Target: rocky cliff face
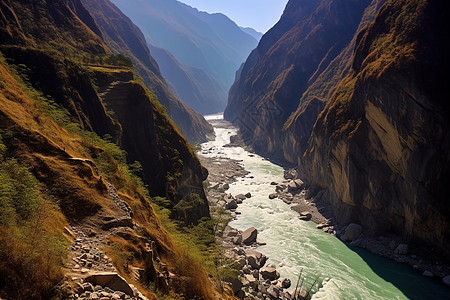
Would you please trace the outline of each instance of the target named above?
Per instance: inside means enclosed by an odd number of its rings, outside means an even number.
[[[429,1],[388,1],[372,24],[361,31],[358,37],[351,70],[338,87],[336,92],[319,117],[315,126],[305,155],[300,164],[312,183],[326,189],[336,211],[336,216],[340,222],[358,221],[376,234],[391,230],[434,247],[449,256],[450,208],[447,198],[449,189],[445,179],[449,173],[449,136],[448,103],[444,100],[450,77],[445,74],[448,66],[444,61],[448,48],[442,37],[448,35],[448,23],[440,11],[445,7],[444,3]]]
[[[115,269],[128,279],[137,279],[129,267],[140,269],[142,276],[163,287],[168,294],[172,289],[194,298],[213,299],[215,293],[204,270],[197,265],[195,270],[185,270],[183,265],[197,264],[181,252],[166,232],[151,205],[148,195],[166,197],[174,204],[196,199],[192,219],[210,216],[202,185],[207,173],[156,98],[142,83],[137,82],[129,60],[113,53],[102,41],[100,28],[79,0],[55,1],[0,1],[0,138],[0,169],[2,181],[0,188],[0,257],[0,297],[23,299],[51,298],[56,290],[51,288],[62,279],[64,256],[73,240],[81,234],[99,237],[96,251],[108,244],[129,256],[124,263],[120,256],[107,253],[113,260]],[[12,182],[20,182],[24,176],[15,174],[14,168],[27,175],[28,185],[35,189],[35,193],[23,197],[19,203],[10,193],[10,183],[2,180],[14,174]],[[43,200],[28,210],[36,212],[15,217],[30,202]],[[89,271],[80,270],[79,266],[72,269],[82,277]],[[153,300],[156,296],[143,286],[142,291]],[[132,174],[142,175],[149,191],[138,177]],[[76,224],[78,230],[74,233],[69,229]],[[136,160],[142,163],[128,166]],[[168,272],[176,274],[171,280]],[[158,265],[153,264],[154,259],[158,260]]]
[[[311,186],[310,191],[331,202],[339,223],[360,222],[371,233],[395,232],[407,238],[431,245],[448,256],[450,218],[445,177],[448,172],[448,104],[444,100],[449,81],[444,55],[447,46],[444,41],[449,27],[442,13],[444,2],[391,0],[387,1],[290,1],[280,22],[263,37],[259,46],[250,56],[232,88],[225,117],[239,124],[244,137],[259,151],[280,157],[299,166],[302,176]]]
[[[168,86],[161,73],[158,65],[151,55],[143,35],[139,28],[113,4],[107,0],[96,0],[94,1],[83,1],[84,4],[95,19],[101,31],[101,35],[108,46],[115,53],[119,53],[130,57],[137,71],[145,83],[156,95],[160,103],[166,106],[168,114],[174,121],[177,126],[190,142],[195,143],[203,142],[214,137],[214,132],[211,126],[201,115],[185,104],[176,96]]]
[[[301,96],[315,79],[341,52],[350,42],[361,21],[365,9],[371,1],[290,1],[287,6],[283,15],[279,22],[263,36],[258,46],[247,61],[238,80],[234,84],[230,91],[229,103],[225,111],[225,118],[239,124],[244,137],[259,151],[280,154],[283,141],[279,140],[279,132],[291,114],[297,109]],[[321,111],[320,99],[313,111]],[[314,123],[314,120],[307,120],[307,123]]]

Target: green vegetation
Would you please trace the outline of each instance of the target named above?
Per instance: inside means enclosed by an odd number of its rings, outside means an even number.
[[[223,230],[226,224],[225,220],[219,217],[222,214],[228,214],[223,209],[214,213],[218,218],[201,218],[196,225],[193,224],[187,225],[183,222],[170,219],[171,211],[166,208],[171,206],[170,201],[165,198],[160,197],[156,197],[152,199],[152,204],[165,229],[169,232],[170,236],[181,249],[185,256],[189,256],[202,266],[207,270],[220,285],[220,281],[230,281],[238,277],[240,266],[235,265],[223,258],[221,245],[216,240],[217,233]],[[186,258],[181,257],[177,265],[185,273],[189,270],[189,265],[182,260]],[[190,206],[191,204],[183,203],[181,207]],[[194,203],[196,196],[191,196]],[[188,263],[191,259],[187,259]]]
[[[13,296],[17,299],[30,299],[39,298],[50,293],[51,288],[62,279],[62,264],[67,254],[68,242],[57,228],[63,227],[63,220],[57,205],[53,199],[47,199],[41,192],[39,183],[27,167],[20,163],[16,159],[5,157],[6,146],[2,143],[0,135],[0,281],[0,291],[7,291],[9,296]]]

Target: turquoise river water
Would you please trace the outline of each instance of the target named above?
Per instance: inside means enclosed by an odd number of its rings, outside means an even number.
[[[251,173],[231,185],[229,191],[233,195],[250,192],[253,197],[244,201],[237,210],[242,213],[229,225],[242,231],[252,226],[258,229],[258,241],[265,242],[258,250],[269,257],[269,263],[275,264],[282,277],[290,278],[294,287],[301,268],[309,283],[319,276],[321,284],[319,289],[311,299],[431,299],[435,300],[450,299],[450,290],[438,281],[423,276],[411,267],[380,257],[360,248],[352,248],[335,237],[316,229],[314,223],[299,220],[297,213],[291,210],[289,205],[280,200],[269,200],[268,195],[274,192],[274,186],[270,185],[271,181],[279,182],[283,181],[283,169],[259,156],[250,153],[239,147],[222,147],[229,142],[229,136],[236,134],[236,129],[215,128],[216,140],[202,144],[203,149],[212,149],[212,153],[205,155],[242,160],[242,166]],[[210,120],[221,119],[222,115],[213,115],[205,117]]]

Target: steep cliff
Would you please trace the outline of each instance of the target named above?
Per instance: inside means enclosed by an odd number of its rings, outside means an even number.
[[[450,81],[447,71],[449,66],[446,57],[449,47],[445,39],[449,32],[448,18],[442,13],[447,5],[442,1],[399,1],[391,0],[382,8],[375,21],[358,35],[350,71],[340,84],[316,122],[307,150],[300,164],[310,182],[326,190],[335,210],[338,223],[358,221],[375,234],[387,231],[394,231],[406,237],[433,247],[449,257],[450,217],[450,206],[447,198],[450,191],[446,179],[449,173],[449,103],[445,100]]]
[[[448,104],[445,100],[450,80],[446,72],[448,64],[444,54],[449,50],[444,38],[448,35],[448,22],[442,12],[447,8],[444,1],[324,1],[290,0],[281,19],[262,39],[238,74],[231,90],[225,117],[238,124],[245,139],[258,151],[275,156],[298,166],[302,177],[309,185],[311,194],[331,202],[338,223],[359,222],[366,228],[367,232],[375,235],[387,232],[394,232],[419,244],[426,245],[448,256],[450,220],[446,179],[449,169]]]
[[[196,222],[198,218],[210,216],[202,185],[207,173],[156,98],[142,83],[137,82],[129,60],[124,56],[112,54],[99,35],[101,31],[80,0],[54,1],[0,1],[1,32],[0,38],[0,296],[10,299],[50,299],[61,287],[53,289],[54,285],[63,279],[64,272],[78,272],[77,277],[85,277],[87,272],[71,266],[72,257],[67,261],[67,255],[74,238],[81,237],[69,229],[74,227],[83,228],[85,235],[99,236],[97,252],[107,248],[117,270],[129,281],[135,282],[144,294],[154,300],[157,287],[165,293],[183,293],[186,297],[210,299],[222,297],[215,291],[204,269],[175,244],[162,225],[150,202],[152,196],[166,197],[173,208],[178,203],[194,203],[188,222]],[[137,277],[148,280],[140,284]],[[174,216],[181,217],[175,208]],[[149,290],[149,282],[156,287]]]
[[[198,113],[191,108],[192,107],[198,111],[190,102],[183,99],[184,103],[171,91],[161,73],[158,65],[152,57],[146,44],[144,36],[137,26],[132,23],[130,19],[123,14],[114,4],[107,0],[97,0],[93,1],[84,1],[83,3],[94,17],[101,31],[103,39],[110,49],[115,53],[119,53],[130,57],[138,73],[144,82],[156,95],[160,103],[166,106],[168,114],[174,121],[177,126],[190,142],[203,142],[213,137],[214,133],[210,124]]]
[[[210,14],[200,11],[175,0],[160,1],[156,0],[140,0],[134,1],[114,0],[113,2],[139,26],[144,33],[149,43],[159,48],[166,49],[178,60],[186,65],[202,69],[211,78],[215,81],[215,85],[209,88],[220,87],[214,92],[220,95],[220,99],[201,99],[206,102],[212,101],[215,105],[213,110],[208,111],[209,113],[223,111],[226,105],[227,92],[233,81],[235,72],[251,50],[255,48],[257,44],[256,39],[244,32],[232,21],[222,14]],[[201,77],[195,77],[199,81],[203,81]],[[208,107],[207,103],[203,106]]]
[[[365,9],[371,1],[350,1],[328,0],[319,1],[293,0],[288,2],[285,12],[278,23],[263,36],[257,48],[250,56],[244,66],[240,75],[230,90],[229,103],[225,111],[225,118],[239,124],[244,138],[250,142],[256,150],[271,153],[275,155],[281,155],[283,142],[279,133],[289,117],[298,108],[300,98],[317,76],[322,73],[350,42],[361,21]],[[323,104],[318,103],[312,109],[317,114]],[[315,121],[308,120],[309,124]]]

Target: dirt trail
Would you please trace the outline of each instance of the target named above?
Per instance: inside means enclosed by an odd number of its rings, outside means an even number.
[[[114,266],[112,261],[103,250],[111,235],[120,230],[133,228],[134,224],[131,218],[133,214],[130,208],[119,196],[115,187],[107,182],[109,196],[115,205],[123,211],[122,217],[110,217],[94,216],[94,218],[100,218],[104,223],[102,227],[93,229],[90,225],[73,225],[66,229],[75,239],[71,247],[70,260],[67,264],[66,280],[57,287],[62,299],[93,299],[104,300],[108,299],[145,300],[148,299],[136,290],[133,286],[126,283],[134,292],[130,295],[119,289],[114,290],[106,285],[102,286],[90,283],[86,278],[93,275],[104,274],[118,274],[117,270]]]

